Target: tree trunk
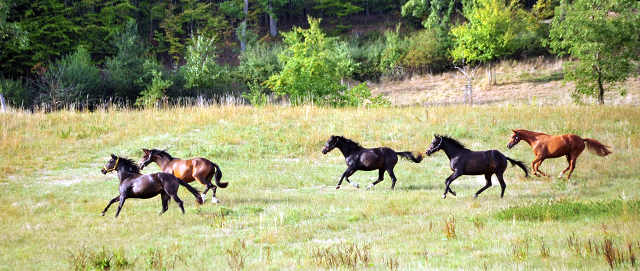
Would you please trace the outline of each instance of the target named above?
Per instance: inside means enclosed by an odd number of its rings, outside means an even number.
[[[273,1],[269,1],[268,8],[270,12],[269,13],[269,19],[270,33],[272,37],[276,37],[277,35],[277,30],[275,12],[273,6]]]
[[[243,11],[245,15],[243,22],[241,33],[242,36],[240,40],[241,40],[241,50],[243,53],[246,48],[246,42],[245,44],[246,36],[246,25],[247,21],[248,13],[249,0],[244,0],[244,4]]]
[[[598,103],[601,105],[605,104],[604,103],[604,91],[602,79],[602,74],[599,70],[598,72],[598,92],[599,90],[598,97]]]

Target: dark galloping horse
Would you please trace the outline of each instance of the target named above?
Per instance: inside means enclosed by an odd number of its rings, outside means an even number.
[[[203,203],[198,190],[171,174],[163,172],[152,174],[144,175],[140,173],[138,168],[132,160],[116,156],[111,153],[111,158],[101,171],[104,175],[113,171],[117,171],[120,182],[119,190],[120,195],[112,199],[103,211],[101,215],[103,216],[111,205],[116,202],[120,201],[115,217],[119,217],[118,216],[124,203],[127,198],[138,198],[145,199],[154,197],[160,194],[162,199],[162,214],[168,210],[168,203],[171,198],[178,204],[184,215],[183,201],[178,197],[177,192],[180,185],[184,186],[196,197],[196,201],[200,204]]]
[[[218,165],[204,158],[197,158],[185,160],[173,157],[164,150],[151,149],[153,150],[142,149],[144,153],[144,155],[139,165],[140,170],[152,162],[155,162],[161,169],[164,172],[170,173],[188,183],[190,183],[196,180],[207,187],[206,188],[202,195],[203,202],[206,201],[206,194],[210,188],[213,192],[212,203],[217,203],[219,202],[216,197],[217,186],[221,188],[226,188],[229,184],[220,182],[222,175],[221,171]],[[216,185],[213,185],[211,181],[215,175],[215,179]]]
[[[458,141],[452,138],[444,136],[434,135],[435,137],[426,153],[429,156],[439,150],[444,150],[450,161],[450,167],[453,172],[445,181],[446,186],[445,191],[442,197],[446,199],[447,191],[456,197],[456,193],[450,189],[450,184],[457,178],[462,175],[484,175],[486,180],[486,185],[475,193],[474,197],[476,197],[486,189],[492,186],[491,177],[494,173],[497,177],[502,189],[501,197],[503,197],[506,186],[503,178],[503,174],[507,167],[507,161],[511,162],[512,166],[517,165],[524,170],[527,177],[528,171],[525,165],[521,162],[507,157],[497,150],[479,151],[471,151]]]
[[[603,144],[596,140],[587,138],[582,138],[574,134],[558,135],[550,135],[542,133],[519,129],[514,129],[507,146],[510,149],[523,140],[531,146],[536,157],[531,164],[534,175],[539,176],[539,175],[548,176],[547,174],[539,170],[539,167],[546,158],[556,158],[565,156],[569,165],[558,177],[560,178],[568,171],[567,179],[570,179],[572,173],[575,167],[578,156],[582,153],[585,148],[585,143],[589,150],[595,154],[602,157],[611,154],[610,147]]]
[[[383,180],[385,171],[388,172],[392,180],[391,189],[394,189],[397,180],[394,174],[393,170],[398,160],[399,155],[416,163],[420,163],[423,157],[420,153],[416,159],[411,152],[396,152],[388,147],[370,148],[363,148],[357,143],[349,139],[339,136],[332,135],[322,149],[322,153],[325,154],[337,147],[345,157],[348,168],[343,174],[335,189],[339,189],[343,179],[359,189],[359,184],[351,183],[348,178],[358,170],[369,171],[379,169],[379,175],[378,180],[367,186],[367,190]]]

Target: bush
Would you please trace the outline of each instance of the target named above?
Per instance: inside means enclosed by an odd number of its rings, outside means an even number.
[[[385,31],[386,42],[386,46],[382,54],[379,67],[381,72],[385,75],[392,77],[403,77],[404,73],[402,69],[400,61],[406,53],[407,49],[407,44],[404,39],[400,35],[399,30],[401,25],[397,25],[396,31]]]
[[[349,54],[346,43],[337,42],[335,39],[326,37],[319,26],[321,20],[309,18],[310,29],[305,30],[295,27],[293,31],[283,33],[284,40],[289,47],[279,54],[279,59],[283,64],[283,70],[278,74],[271,76],[264,84],[278,95],[287,96],[294,105],[298,105],[306,103],[325,104],[341,93],[346,87],[340,85],[339,82],[353,73],[355,65]]]
[[[5,79],[0,77],[0,93],[2,93],[8,105],[13,107],[20,108],[30,108],[34,101],[34,96],[32,92],[28,89],[23,81],[19,80],[9,79]]]
[[[359,64],[353,74],[353,78],[362,82],[369,80],[378,82],[382,74],[380,67],[380,62],[386,46],[380,38],[376,40],[373,40],[360,44],[356,41],[351,43],[351,53],[355,62]]]
[[[264,104],[271,91],[266,87],[261,84],[266,81],[271,77],[282,71],[282,65],[278,60],[278,56],[285,48],[280,44],[268,44],[259,42],[253,45],[249,45],[240,56],[240,64],[235,71],[235,76],[241,84],[245,85],[249,91],[242,96],[249,99],[252,104],[257,105]]]
[[[452,61],[449,57],[448,53],[450,41],[446,35],[440,35],[437,30],[421,30],[408,38],[407,52],[400,62],[405,67],[408,72],[421,74],[424,73],[438,73],[450,69]]]
[[[131,20],[127,25],[124,31],[115,35],[114,44],[118,50],[118,54],[112,58],[107,58],[105,64],[110,92],[115,97],[124,99],[128,101],[135,101],[138,97],[139,93],[147,87],[153,77],[150,70],[145,69],[150,67],[149,62],[145,65],[145,60],[143,57],[148,49],[144,46],[137,33],[137,28],[135,21]]]
[[[79,47],[74,53],[64,57],[53,63],[49,63],[48,67],[41,67],[38,79],[36,84],[39,90],[42,94],[41,101],[47,103],[51,103],[53,108],[63,107],[72,103],[81,102],[96,103],[106,94],[103,90],[99,69],[91,63],[91,58],[87,49],[83,47]]]

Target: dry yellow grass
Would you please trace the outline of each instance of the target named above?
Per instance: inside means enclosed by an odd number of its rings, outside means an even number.
[[[495,72],[497,79],[496,85],[489,86],[486,82],[486,70],[481,66],[477,71],[473,86],[473,96],[474,104],[488,104],[503,105],[508,104],[533,105],[570,105],[574,103],[570,95],[574,87],[572,83],[562,83],[562,60],[540,58],[523,62],[511,61],[505,61],[497,65]],[[415,76],[409,79],[396,81],[392,80],[384,80],[379,83],[367,83],[374,94],[382,94],[390,98],[394,105],[405,106],[446,105],[462,103],[464,86],[467,82],[466,78],[456,71],[435,75],[428,75]],[[605,95],[605,104],[612,105],[640,105],[640,77],[629,78],[622,86],[628,91],[624,97],[615,89],[607,91]],[[595,104],[597,99],[585,98],[583,102],[589,104]]]

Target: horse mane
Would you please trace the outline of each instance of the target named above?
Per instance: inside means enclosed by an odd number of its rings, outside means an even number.
[[[140,171],[138,167],[134,161],[130,159],[123,157],[118,157],[119,159],[118,166],[123,167],[127,172],[136,173],[140,173]]]
[[[339,141],[341,140],[347,143],[354,145],[359,148],[363,148],[360,144],[350,139],[346,138],[342,136],[334,136],[339,139]]]
[[[164,150],[153,149],[150,151],[153,155],[154,154],[161,156],[170,160],[179,159],[179,158],[172,157],[171,155]]]
[[[438,136],[442,138],[442,140],[446,140],[445,139],[454,146],[462,149],[469,150],[467,147],[456,139],[452,138],[448,136]]]

